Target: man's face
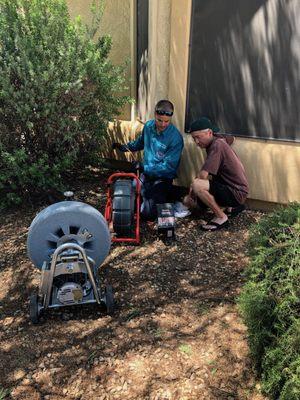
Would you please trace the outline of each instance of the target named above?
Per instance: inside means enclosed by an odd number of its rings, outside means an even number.
[[[213,138],[213,133],[211,129],[207,129],[203,130],[197,131],[191,133],[191,135],[193,139],[197,146],[204,148],[208,147],[211,142]]]
[[[170,124],[171,123],[171,119],[172,117],[164,115],[160,115],[156,113],[155,114],[155,122],[157,131],[160,132],[164,131]]]

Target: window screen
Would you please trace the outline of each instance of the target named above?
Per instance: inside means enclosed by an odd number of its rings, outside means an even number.
[[[193,0],[191,22],[189,66],[185,128],[187,132],[192,121],[201,116],[208,116],[225,131],[239,136],[300,142],[300,23],[300,0],[285,1],[249,0]]]

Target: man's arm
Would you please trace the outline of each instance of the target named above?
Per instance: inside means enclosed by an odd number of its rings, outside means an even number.
[[[112,144],[112,148],[115,149],[117,149],[123,152],[131,151],[133,152],[141,150],[145,149],[144,148],[144,131],[143,129],[142,133],[136,140],[128,142],[127,144],[116,143],[116,142]]]
[[[144,128],[141,134],[136,140],[128,142],[126,146],[127,146],[130,151],[134,152],[139,151],[144,149]]]
[[[178,167],[183,147],[183,141],[179,141],[174,145],[170,146],[170,147],[162,160],[158,160],[157,162],[153,162],[149,164],[144,166],[144,171],[147,175],[160,177],[164,178],[168,178],[173,175],[174,176]]]

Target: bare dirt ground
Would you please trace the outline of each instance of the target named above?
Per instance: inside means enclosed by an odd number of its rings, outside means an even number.
[[[240,318],[235,301],[243,282],[243,273],[248,261],[245,247],[249,226],[260,217],[260,212],[246,211],[231,221],[229,229],[216,232],[202,232],[199,227],[199,221],[191,217],[179,221],[177,228],[178,240],[169,246],[157,239],[156,233],[143,226],[142,231],[142,244],[138,246],[113,245],[109,256],[101,268],[101,276],[114,287],[117,309],[114,316],[107,316],[104,310],[97,307],[77,307],[61,309],[47,313],[40,325],[35,326],[30,323],[28,315],[28,297],[39,285],[39,271],[32,264],[26,254],[26,241],[28,228],[35,214],[48,204],[36,208],[11,211],[0,215],[0,400],[7,392],[7,399],[86,399],[213,400],[261,400],[265,398],[259,393],[259,387],[252,370],[247,343],[247,331]],[[76,199],[88,202],[103,212],[105,201],[104,175],[77,184]]]

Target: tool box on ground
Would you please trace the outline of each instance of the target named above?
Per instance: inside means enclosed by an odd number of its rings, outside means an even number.
[[[157,212],[158,216],[157,219],[157,223],[158,233],[168,239],[175,239],[175,220],[173,204],[171,203],[166,203],[162,204],[157,204]]]
[[[104,304],[109,314],[113,313],[114,303],[112,288],[109,284],[101,290],[98,269],[105,259],[109,252],[111,243],[110,234],[105,220],[101,213],[90,205],[76,201],[63,201],[52,205],[41,211],[32,222],[29,230],[27,244],[28,254],[34,265],[41,271],[41,275],[39,292],[30,296],[30,318],[33,323],[38,323],[41,313],[48,309],[92,303]]]

